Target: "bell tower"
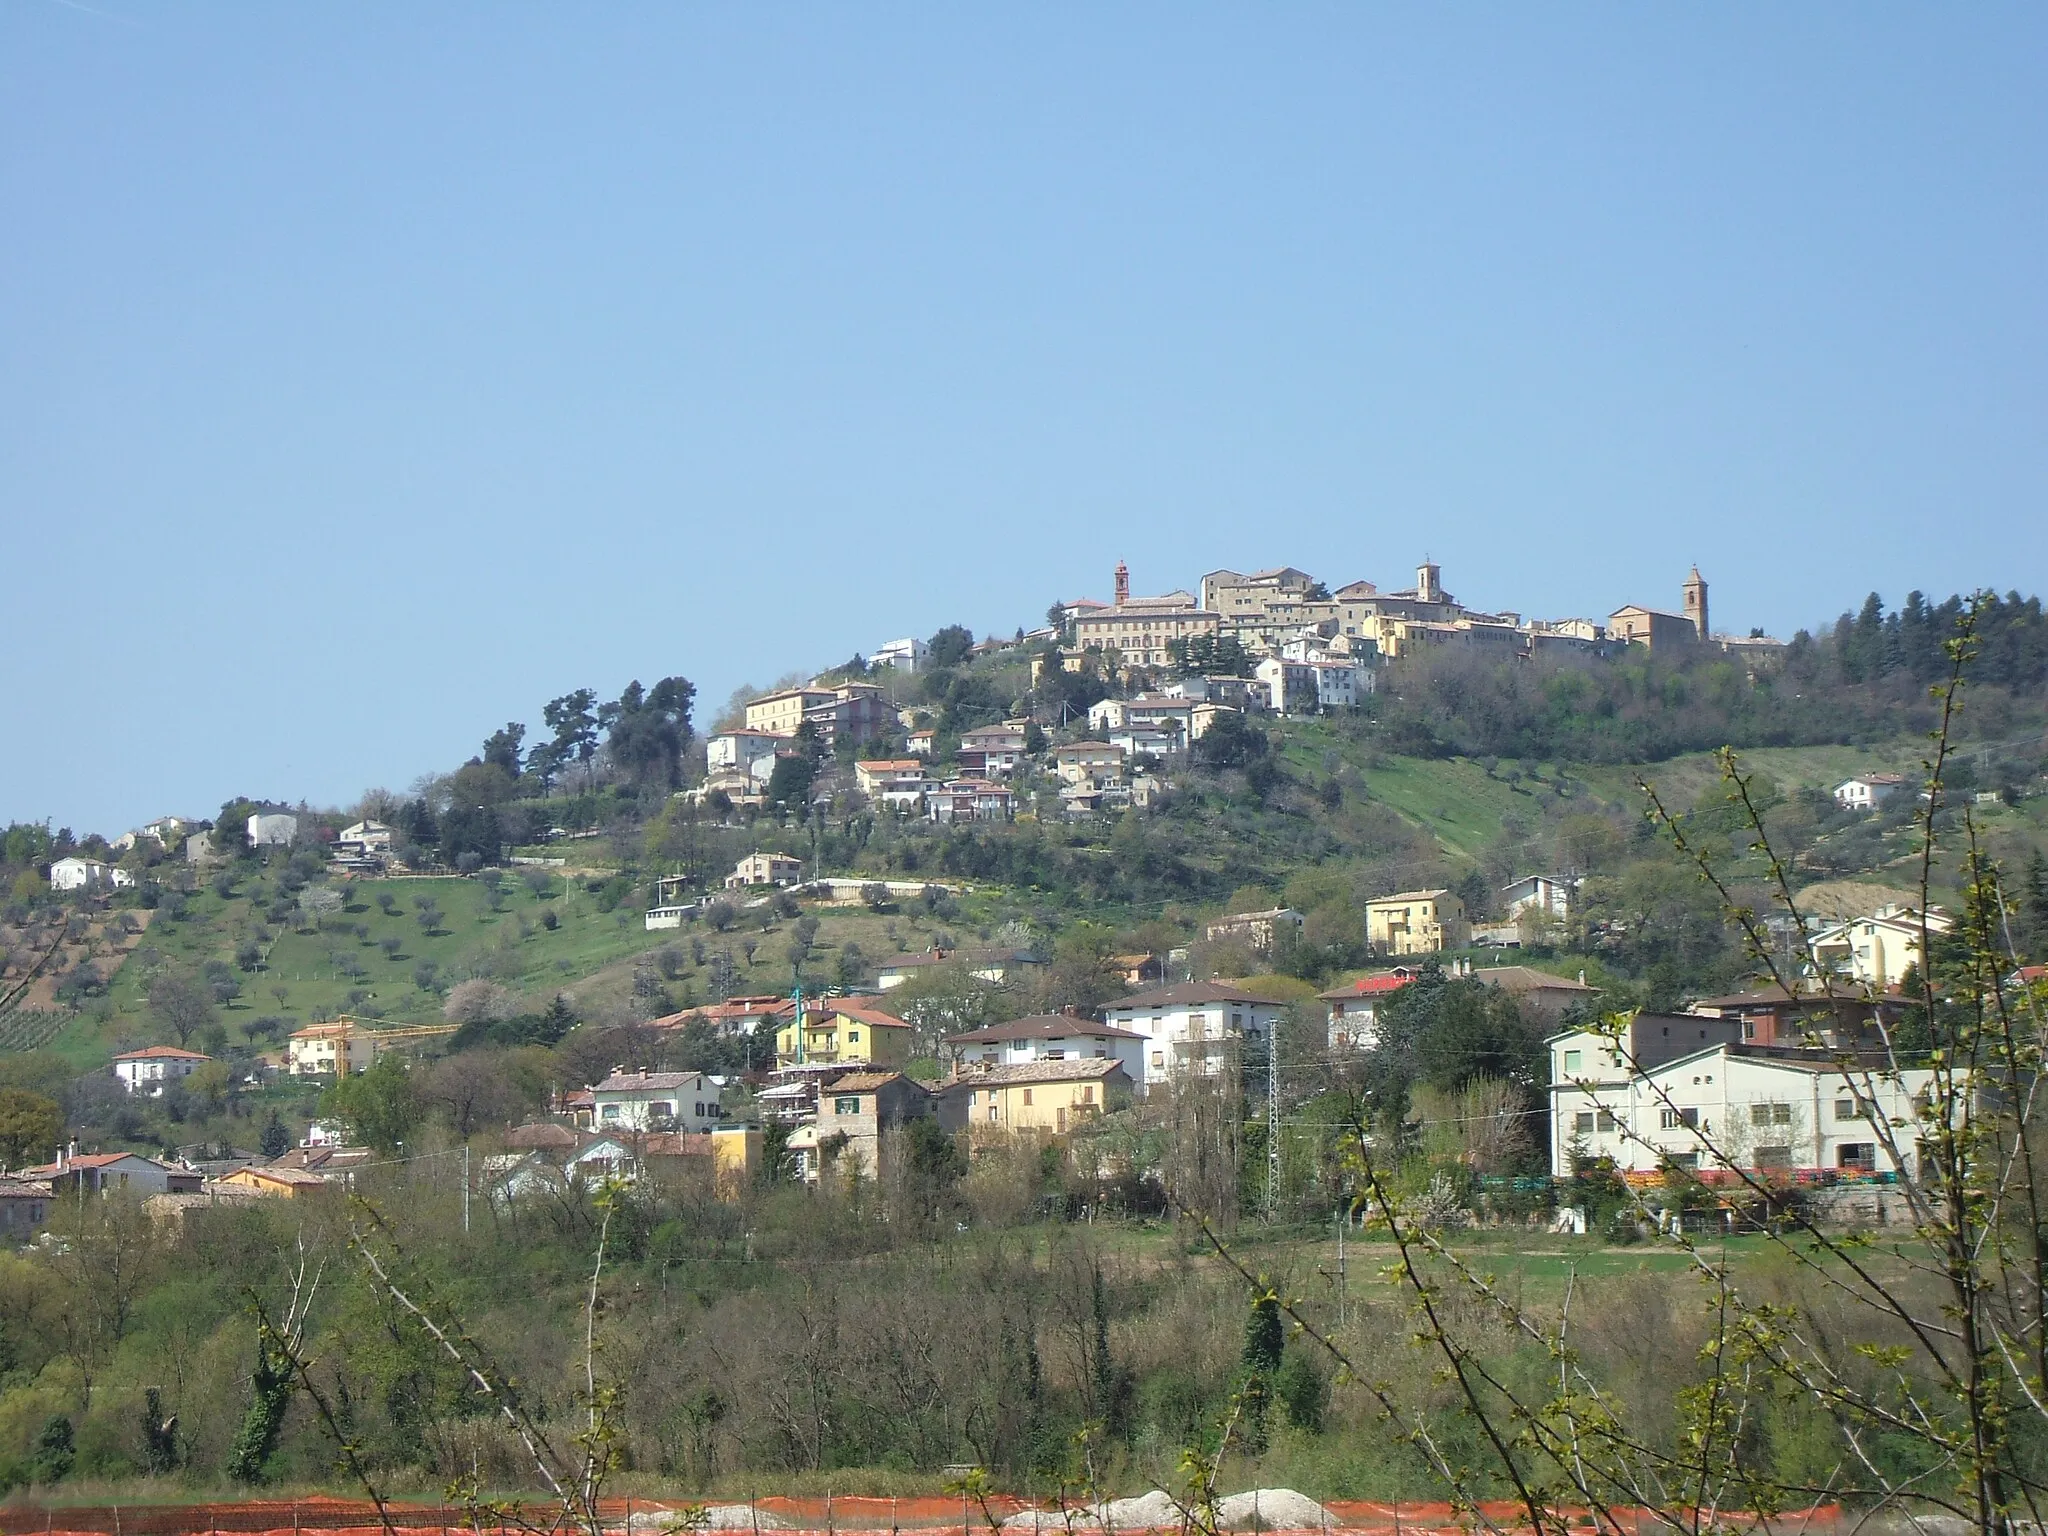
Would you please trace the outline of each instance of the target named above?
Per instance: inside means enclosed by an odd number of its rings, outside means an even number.
[[[1698,640],[1703,643],[1710,639],[1707,583],[1701,576],[1695,563],[1683,588],[1683,615],[1694,624]]]
[[[1120,560],[1114,571],[1114,601],[1117,607],[1125,606],[1129,598],[1129,572],[1126,564]]]
[[[1439,565],[1425,557],[1425,562],[1418,567],[1416,589],[1416,597],[1419,602],[1438,603],[1443,601]]]

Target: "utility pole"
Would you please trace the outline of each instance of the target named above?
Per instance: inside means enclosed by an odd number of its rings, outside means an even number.
[[[1277,1218],[1281,1176],[1278,1041],[1277,1022],[1267,1028],[1268,1058],[1267,1161],[1266,1218],[1269,1224]]]
[[[1338,1327],[1341,1333],[1345,1323],[1347,1294],[1347,1277],[1345,1240],[1350,1218],[1350,1199],[1348,1188],[1343,1195],[1337,1215],[1337,1255]]]
[[[462,1149],[462,1227],[465,1235],[470,1233],[470,1148],[466,1141]]]

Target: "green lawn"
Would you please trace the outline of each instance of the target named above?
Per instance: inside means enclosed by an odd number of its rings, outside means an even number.
[[[743,910],[733,929],[720,935],[705,925],[648,933],[637,894],[607,912],[584,884],[554,874],[546,894],[536,894],[517,875],[505,878],[497,911],[483,882],[464,878],[404,878],[335,883],[347,905],[320,918],[316,928],[267,930],[262,913],[243,893],[226,900],[210,887],[193,894],[181,919],[159,912],[140,946],[115,975],[107,994],[75,1018],[50,1045],[82,1071],[102,1064],[113,1050],[166,1040],[146,1006],[147,981],[160,970],[196,972],[209,961],[233,961],[238,945],[272,932],[259,969],[235,972],[243,992],[219,1016],[235,1040],[259,1017],[283,1017],[293,1029],[317,1017],[351,1013],[401,1024],[437,1021],[449,981],[484,974],[519,993],[537,1010],[557,991],[570,993],[586,1018],[630,1001],[637,957],[669,945],[675,950],[668,991],[679,1007],[711,998],[707,961],[721,949],[732,954],[742,992],[781,992],[791,987],[788,923]],[[805,967],[809,986],[831,983],[843,945],[858,945],[867,979],[877,962],[904,950],[926,949],[941,932],[957,943],[976,943],[1001,904],[1001,892],[978,891],[951,921],[913,910],[881,915],[859,908],[805,907],[820,920],[815,952]],[[440,986],[429,991],[417,984],[423,962],[434,966]],[[441,914],[430,931],[420,920],[420,903],[431,901]]]

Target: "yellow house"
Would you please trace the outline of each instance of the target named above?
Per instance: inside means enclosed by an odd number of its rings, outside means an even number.
[[[943,1087],[941,1122],[948,1129],[966,1128],[970,1133],[1031,1131],[1061,1134],[1086,1120],[1129,1103],[1134,1083],[1119,1062],[1108,1057],[1050,1060],[982,1068],[955,1078]]]
[[[754,1180],[761,1168],[763,1133],[759,1127],[733,1123],[714,1126],[710,1134],[715,1188],[720,1199],[736,1199]]]
[[[367,1070],[377,1057],[393,1049],[408,1049],[454,1034],[459,1026],[452,1024],[404,1026],[373,1031],[354,1018],[345,1016],[335,1021],[308,1026],[289,1035],[286,1046],[286,1070],[289,1075],[346,1075]]]
[[[218,1182],[226,1186],[249,1190],[260,1195],[289,1199],[324,1189],[328,1182],[322,1175],[299,1168],[250,1166],[238,1169],[226,1175]]]
[[[776,1037],[777,1066],[785,1067],[807,1064],[866,1065],[901,1067],[909,1060],[912,1029],[905,1021],[880,1011],[835,998],[808,1002],[800,1022],[792,1021],[779,1028]]]
[[[783,690],[756,698],[746,705],[746,729],[786,737],[794,736],[804,720],[807,711],[832,703],[835,696],[830,690],[810,687]]]
[[[1470,942],[1470,931],[1460,898],[1446,889],[1404,892],[1366,903],[1367,940],[1376,950],[1397,955],[1424,954],[1461,947]]]

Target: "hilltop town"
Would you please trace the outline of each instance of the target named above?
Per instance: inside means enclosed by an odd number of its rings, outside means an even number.
[[[649,1275],[698,1270],[724,1326],[753,1328],[726,1267],[876,1254],[915,1264],[984,1233],[1124,1230],[1135,1249],[1190,1219],[1277,1232],[1349,1230],[1361,1146],[1389,1159],[1408,1195],[1465,1228],[1593,1246],[1797,1218],[1826,1230],[1907,1224],[1921,1155],[1900,1135],[1948,1079],[1921,1057],[1868,1065],[1919,1028],[1928,970],[1962,938],[1963,868],[1945,840],[1921,876],[1925,836],[1964,817],[2011,882],[2010,986],[2038,989],[2048,955],[2047,629],[2035,599],[1879,603],[1791,641],[1715,632],[1698,570],[1679,583],[1677,612],[1626,603],[1602,619],[1537,620],[1463,607],[1427,562],[1407,590],[1328,586],[1297,568],[1207,574],[1198,590],[1136,597],[1120,564],[1109,601],[1061,599],[1037,628],[979,640],[957,625],[731,701],[700,734],[687,678],[572,693],[490,733],[470,762],[342,810],[238,796],[210,817],[168,815],[115,836],[9,827],[0,944],[0,1219],[39,1305],[65,1305],[60,1259],[133,1202],[164,1256],[217,1240],[224,1220],[302,1225],[360,1195],[417,1206],[407,1243],[505,1255],[574,1249],[605,1202],[625,1201]],[[1980,711],[1929,799],[1921,760],[1949,629],[1967,618],[1981,638]],[[797,1367],[779,1342],[730,1367],[734,1429],[706,1432],[693,1465],[758,1456],[780,1390],[746,1374]],[[50,1336],[0,1394],[43,1392],[77,1366],[147,1372],[116,1340],[67,1354]],[[1111,1405],[1121,1457],[1187,1432],[1161,1400]],[[885,1293],[839,1281],[872,1337],[983,1325],[894,1315]],[[1153,1319],[1161,1297],[1134,1283],[1109,1299],[1098,1253],[1079,1314]],[[1171,1355],[1124,1341],[1116,1368],[1164,1393]],[[1329,1385],[1304,1363],[1293,1428],[1311,1444]],[[190,1465],[223,1465],[220,1427],[188,1431]],[[1039,1454],[1006,1439],[984,1454],[1017,1472]],[[284,1453],[305,1466],[322,1453],[310,1427]],[[842,1453],[881,1456],[900,1422]],[[1739,782],[1704,749],[1742,748]]]

